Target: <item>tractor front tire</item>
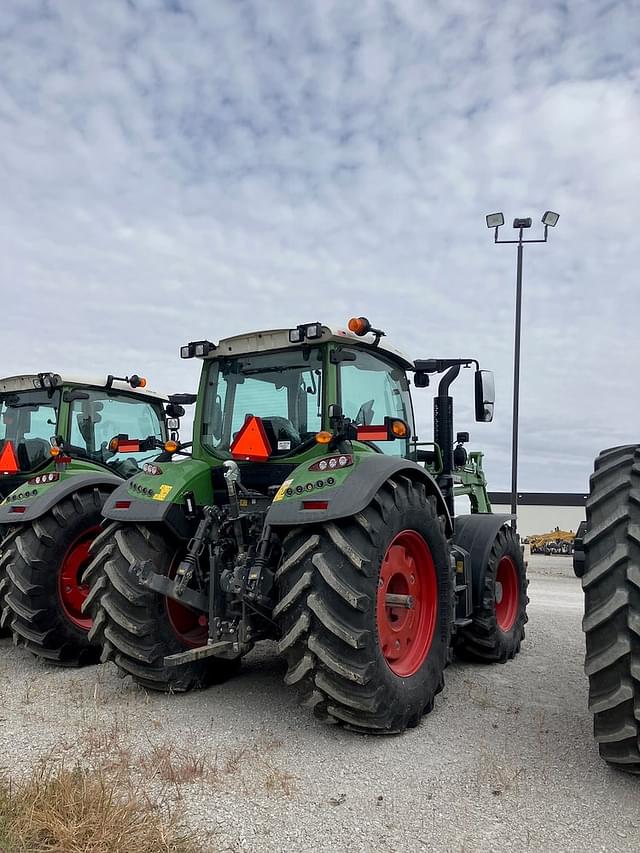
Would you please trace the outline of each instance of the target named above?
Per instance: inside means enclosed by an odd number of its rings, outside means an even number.
[[[505,663],[518,653],[525,635],[524,627],[527,621],[526,607],[528,603],[526,569],[521,547],[515,533],[510,527],[504,526],[498,532],[493,542],[485,570],[480,600],[474,607],[471,624],[461,630],[456,640],[456,653],[464,659],[489,663]]]
[[[603,451],[596,460],[594,472],[590,479],[590,494],[586,506],[586,529],[583,540],[584,566],[582,582],[585,598],[583,628],[586,638],[585,671],[589,678],[589,708],[594,717],[594,733],[601,757],[613,767],[634,774],[640,774],[640,445],[617,447]]]
[[[182,692],[222,682],[237,673],[241,659],[208,658],[173,666],[164,665],[164,657],[207,644],[207,622],[205,616],[139,584],[128,568],[136,562],[150,561],[158,574],[168,576],[177,565],[182,554],[179,544],[166,531],[141,525],[121,525],[114,522],[97,538],[92,549],[94,557],[85,574],[90,590],[84,607],[94,621],[89,637],[102,647],[101,661],[114,661],[122,676],[130,675],[135,682],[147,689],[164,692]]]
[[[10,625],[16,644],[24,646],[36,656],[61,666],[79,666],[97,662],[100,650],[89,640],[90,622],[80,609],[87,592],[80,578],[88,562],[89,547],[99,529],[102,508],[108,493],[96,487],[91,490],[75,492],[62,500],[47,513],[31,523],[20,526],[9,548],[10,556],[6,564],[7,582],[5,623]]]
[[[285,683],[298,686],[301,704],[312,708],[317,718],[369,733],[396,733],[417,725],[423,715],[432,709],[436,695],[442,688],[450,641],[453,598],[448,546],[434,498],[427,495],[425,487],[403,476],[386,481],[367,508],[356,515],[320,526],[296,528],[284,540],[283,556],[276,577],[280,599],[273,612],[281,631],[279,650],[286,658],[288,666]],[[390,602],[389,595],[406,600],[405,606]]]

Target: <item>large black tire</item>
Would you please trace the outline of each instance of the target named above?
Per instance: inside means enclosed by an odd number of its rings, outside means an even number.
[[[9,582],[7,572],[7,565],[13,559],[13,555],[18,528],[17,527],[0,527],[0,637],[11,636],[10,622],[11,622],[10,612],[5,599]]]
[[[240,665],[240,659],[209,658],[172,667],[165,666],[163,660],[165,656],[184,651],[207,642],[206,630],[195,629],[192,643],[184,642],[173,629],[168,614],[166,597],[140,585],[130,573],[129,568],[134,562],[150,560],[158,574],[168,575],[179,554],[180,546],[165,529],[140,525],[122,525],[115,523],[105,529],[96,540],[92,549],[95,556],[84,575],[91,588],[84,607],[94,620],[89,638],[102,647],[101,661],[114,661],[123,676],[129,675],[140,685],[148,689],[166,692],[181,692],[222,682],[236,673]]]
[[[494,540],[485,570],[481,599],[474,607],[471,625],[461,629],[456,641],[456,652],[462,658],[479,662],[494,663],[504,663],[512,658],[520,651],[521,643],[525,636],[525,626],[527,618],[526,608],[528,604],[526,566],[517,536],[510,527],[504,526],[499,531]]]
[[[424,714],[432,709],[435,696],[442,688],[450,640],[453,603],[452,578],[448,547],[434,499],[428,497],[424,486],[401,476],[385,483],[368,507],[353,517],[320,526],[293,529],[284,541],[283,557],[276,576],[280,600],[273,613],[281,628],[280,652],[285,655],[288,666],[285,682],[299,688],[301,704],[312,708],[318,718],[370,733],[394,733],[416,725]],[[424,543],[431,556],[432,596],[419,598],[414,614],[418,627],[425,623],[419,613],[431,611],[432,638],[416,671],[400,677],[387,661],[381,625],[390,613],[378,614],[378,590],[386,590],[390,544],[406,533]],[[423,583],[428,560],[414,572]],[[419,649],[419,630],[413,642]]]
[[[83,620],[79,608],[76,615],[65,605],[60,584],[61,574],[76,548],[82,548],[95,534],[101,522],[101,509],[109,493],[95,486],[92,490],[74,492],[37,520],[18,529],[7,565],[8,585],[6,596],[10,625],[16,645],[22,645],[37,656],[61,666],[77,666],[95,663],[99,657],[99,650],[88,638],[88,625],[82,625]],[[76,583],[85,566],[80,563],[75,576]]]
[[[640,445],[611,448],[602,452],[596,461],[594,474],[590,477],[590,493],[586,507],[586,532],[583,539],[584,565],[582,584],[585,596],[584,632],[586,636],[585,671],[589,678],[589,708],[594,717],[594,733],[602,758],[612,766],[631,773],[640,774]]]

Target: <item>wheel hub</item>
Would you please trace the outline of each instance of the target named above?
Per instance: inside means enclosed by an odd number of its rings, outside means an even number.
[[[518,615],[520,600],[519,578],[515,562],[512,557],[505,555],[499,560],[495,583],[495,611],[498,628],[505,633],[510,631],[515,623]]]
[[[58,576],[58,593],[62,608],[66,616],[73,625],[87,632],[91,627],[93,621],[82,612],[82,606],[89,592],[89,586],[81,582],[81,578],[91,559],[90,547],[100,528],[94,527],[82,533],[69,547],[61,563]]]
[[[415,531],[405,530],[398,534],[389,545],[382,561],[378,585],[376,617],[379,643],[384,657],[391,670],[400,677],[408,677],[414,674],[423,664],[429,652],[436,626],[438,603],[436,574],[432,556],[427,544],[423,537]]]

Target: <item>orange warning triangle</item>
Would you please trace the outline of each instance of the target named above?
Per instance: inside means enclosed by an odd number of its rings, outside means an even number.
[[[7,441],[0,453],[0,474],[12,474],[19,471],[18,461],[11,441]]]
[[[231,445],[230,450],[234,458],[249,461],[266,461],[271,454],[272,450],[261,419],[255,416],[248,416]]]

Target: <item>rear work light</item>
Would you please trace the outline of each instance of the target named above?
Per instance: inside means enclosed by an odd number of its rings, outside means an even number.
[[[186,359],[197,357],[204,358],[211,352],[216,350],[218,346],[207,340],[200,341],[190,342],[180,348],[180,354],[181,358]]]
[[[353,464],[353,457],[348,454],[340,454],[340,455],[325,457],[309,466],[309,471],[322,471],[335,470],[341,468],[345,468]]]
[[[54,482],[60,479],[60,473],[47,473],[30,478],[27,482],[32,485],[42,485]]]
[[[305,340],[315,340],[321,338],[322,334],[322,324],[318,322],[312,323],[302,324],[293,329],[289,330],[289,342],[293,344],[302,342]]]

